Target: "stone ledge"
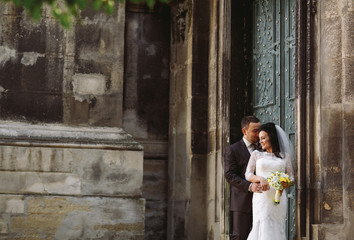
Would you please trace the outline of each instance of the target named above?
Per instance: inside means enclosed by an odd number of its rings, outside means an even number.
[[[40,146],[73,148],[91,148],[114,149],[134,150],[141,151],[143,150],[142,145],[135,141],[132,136],[120,128],[106,127],[94,127],[80,126],[76,127],[57,124],[32,124],[20,122],[4,121],[0,121],[0,145]]]

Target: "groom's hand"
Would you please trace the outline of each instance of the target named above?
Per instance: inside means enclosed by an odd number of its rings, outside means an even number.
[[[252,183],[250,189],[252,192],[257,193],[262,193],[262,188],[260,184],[261,183]]]
[[[264,178],[263,177],[259,177],[261,178],[260,181],[260,185],[263,191],[268,191],[270,188],[268,181]]]

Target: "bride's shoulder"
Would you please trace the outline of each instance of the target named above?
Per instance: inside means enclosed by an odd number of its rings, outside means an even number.
[[[266,152],[262,150],[256,150],[253,152],[256,152],[258,154],[264,154]]]
[[[289,153],[287,153],[281,152],[281,156],[283,159],[287,159],[291,157]]]
[[[264,153],[258,150],[254,150],[252,153],[252,155],[254,155],[256,157],[260,156]]]

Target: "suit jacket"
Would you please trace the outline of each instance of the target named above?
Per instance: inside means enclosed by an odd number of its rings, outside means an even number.
[[[252,213],[252,193],[248,191],[249,185],[252,184],[245,179],[245,173],[250,156],[250,154],[244,141],[241,138],[241,140],[231,145],[226,151],[224,166],[225,176],[226,179],[230,185],[231,189],[230,208],[231,211],[235,211],[248,213]]]

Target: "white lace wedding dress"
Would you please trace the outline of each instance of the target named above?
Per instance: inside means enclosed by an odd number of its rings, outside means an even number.
[[[286,222],[285,222],[287,211],[287,202],[286,191],[283,192],[280,200],[280,204],[276,205],[274,203],[275,190],[271,187],[270,190],[262,193],[253,193],[253,226],[247,240],[286,240],[285,226]],[[262,152],[256,151],[252,152],[246,171],[245,176],[247,181],[252,174],[266,178],[270,176],[272,172],[279,171],[285,172],[292,176],[294,175],[290,157],[287,155],[283,158],[276,157],[273,153]]]

